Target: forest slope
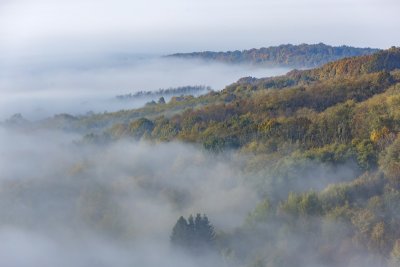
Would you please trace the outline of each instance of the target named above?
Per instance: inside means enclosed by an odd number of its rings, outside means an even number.
[[[400,90],[400,48],[392,48],[369,55],[344,59],[311,70],[293,71],[284,76],[260,79],[244,78],[220,91],[197,97],[172,98],[168,103],[159,103],[139,109],[77,117],[64,114],[26,127],[33,130],[37,127],[77,130],[86,135],[79,144],[94,143],[106,146],[120,139],[140,140],[152,143],[178,141],[191,144],[215,155],[236,155],[244,157],[243,172],[247,177],[246,182],[261,200],[240,228],[230,231],[219,229],[216,238],[218,251],[228,266],[266,266],[271,267],[286,266],[356,266],[399,266],[400,262]],[[15,116],[5,124],[19,127],[29,124],[19,116]]]
[[[365,48],[358,48],[346,46],[331,46],[321,43],[317,44],[308,44],[292,45],[290,44],[257,49],[253,48],[254,49],[240,51],[216,52],[207,51],[203,52],[180,53],[169,55],[169,57],[173,57],[187,59],[201,59],[209,61],[216,61],[226,63],[246,63],[262,65],[286,67],[307,68],[320,66],[328,62],[333,61],[347,57],[366,55],[374,53],[378,51],[378,49]]]

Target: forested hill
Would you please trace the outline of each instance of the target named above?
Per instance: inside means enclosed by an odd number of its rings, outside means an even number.
[[[30,130],[40,127],[82,132],[84,136],[77,144],[98,144],[106,146],[120,139],[141,140],[152,143],[178,141],[203,149],[213,155],[234,153],[244,155],[243,172],[247,177],[246,182],[262,200],[249,215],[239,229],[230,232],[223,229],[216,237],[219,251],[229,266],[269,266],[273,267],[324,266],[334,267],[343,266],[355,267],[359,266],[400,267],[400,48],[393,48],[375,53],[376,54],[344,59],[310,70],[293,71],[284,76],[260,79],[244,78],[228,86],[220,92],[212,92],[198,97],[188,96],[172,99],[166,103],[158,103],[138,109],[76,117],[65,114],[59,115],[31,126]],[[14,116],[4,124],[19,127],[28,123],[20,116]],[[181,191],[172,197],[180,204]]]
[[[260,65],[299,68],[310,68],[320,66],[326,63],[348,57],[372,54],[380,50],[369,48],[358,48],[347,46],[331,46],[320,43],[318,44],[305,44],[295,45],[289,44],[277,46],[265,47],[258,49],[252,48],[254,49],[239,51],[217,52],[207,51],[203,52],[179,53],[167,56],[186,59],[201,59],[209,61],[215,61],[227,63],[247,63]]]
[[[261,78],[258,79],[250,77],[245,77],[241,79],[236,83],[227,87],[230,88],[238,84],[242,85],[250,85],[255,86],[259,89],[276,88],[284,88],[290,86],[305,84],[309,84],[315,82],[320,82],[335,79],[341,79],[345,78],[352,79],[359,77],[363,75],[384,71],[389,72],[400,68],[400,49],[395,47],[390,48],[390,49],[379,51],[373,54],[355,57],[347,58],[328,63],[318,68],[306,70],[294,70],[282,76]]]
[[[136,131],[131,126],[136,123],[135,120],[142,118],[150,119],[152,127],[143,132],[139,133],[139,138],[145,132],[147,137],[165,140],[177,138],[187,140],[187,131],[191,132],[189,140],[198,143],[203,143],[208,136],[219,136],[212,130],[207,128],[209,124],[223,123],[231,117],[244,115],[247,111],[254,118],[248,126],[255,128],[262,118],[270,117],[291,116],[297,109],[306,108],[319,112],[337,104],[350,100],[359,102],[385,91],[400,78],[396,69],[400,69],[400,48],[392,48],[387,50],[380,51],[372,55],[348,58],[327,64],[318,68],[307,70],[294,70],[283,76],[271,77],[257,79],[251,77],[243,78],[228,86],[220,92],[212,92],[198,97],[188,96],[181,98],[173,98],[167,103],[148,106],[139,109],[123,110],[117,112],[96,114],[88,116],[73,117],[67,114],[57,115],[41,122],[47,127],[94,132],[101,131],[108,127],[117,127],[124,130],[118,133],[129,136],[129,131]],[[234,134],[227,128],[227,133],[221,132],[225,137]],[[241,133],[237,133],[233,139],[241,139]],[[113,137],[115,133],[112,128],[108,131]],[[166,130],[162,127],[172,127]],[[241,132],[247,129],[241,127]]]

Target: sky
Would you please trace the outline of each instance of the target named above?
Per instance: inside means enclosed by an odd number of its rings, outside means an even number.
[[[367,47],[387,48],[400,43],[400,36],[396,34],[400,23],[400,2],[396,0],[231,0],[132,0],[0,0],[0,50],[4,56],[11,56],[47,54],[54,55],[104,52],[155,53],[164,53],[215,50],[236,50],[289,43],[317,43],[322,42],[333,45],[349,45]]]

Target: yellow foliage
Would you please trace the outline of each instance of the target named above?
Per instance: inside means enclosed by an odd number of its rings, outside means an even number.
[[[279,124],[276,119],[269,119],[263,122],[263,123],[259,125],[259,130],[263,131],[264,132],[268,132],[272,131],[275,126],[279,125]]]
[[[374,143],[376,143],[381,139],[385,137],[391,132],[389,130],[385,125],[382,129],[378,130],[373,130],[370,135],[370,140]]]

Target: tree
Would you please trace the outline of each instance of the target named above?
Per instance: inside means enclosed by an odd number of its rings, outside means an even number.
[[[195,224],[195,238],[196,244],[194,245],[198,248],[205,248],[214,246],[215,236],[214,228],[213,227],[210,223],[207,216],[203,214],[203,217],[199,214],[196,215]]]
[[[184,247],[188,245],[188,238],[189,230],[188,223],[185,218],[181,216],[175,225],[172,230],[171,241],[171,243],[179,247]]]
[[[192,215],[188,216],[188,220],[181,216],[178,220],[172,230],[171,241],[172,245],[176,247],[190,252],[196,254],[201,254],[213,248],[215,244],[215,234],[214,229],[206,215],[202,216],[198,213],[194,219]]]
[[[158,101],[158,104],[165,104],[166,102],[164,97],[160,97]]]
[[[132,136],[136,139],[140,139],[144,135],[147,133],[147,134],[151,134],[155,126],[153,122],[153,121],[150,120],[145,118],[141,118],[137,120],[131,123],[130,123],[128,127],[130,136]]]

